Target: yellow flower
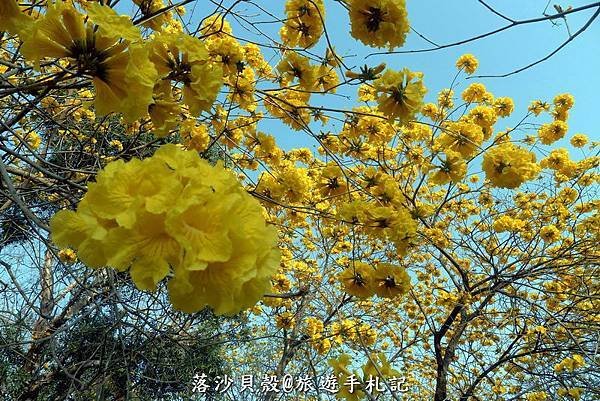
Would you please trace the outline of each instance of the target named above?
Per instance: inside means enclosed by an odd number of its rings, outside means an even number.
[[[327,198],[332,197],[336,197],[346,193],[348,189],[342,170],[338,165],[333,162],[329,162],[321,171],[320,181],[318,185],[319,189],[322,196]]]
[[[295,47],[300,46],[304,48],[309,48],[313,46],[317,43],[324,31],[323,23],[325,16],[325,9],[323,4],[323,0],[288,0],[285,5],[286,17],[284,25],[280,30],[280,35],[284,44],[289,47]]]
[[[314,347],[320,356],[326,354],[330,351],[331,347],[331,340],[328,338],[322,338],[315,342],[314,343]]]
[[[552,169],[558,172],[567,176],[572,177],[575,172],[577,167],[576,163],[571,160],[568,150],[564,148],[560,148],[556,149],[553,149],[548,156],[540,161],[541,167],[546,168]]]
[[[416,223],[408,210],[402,207],[395,208],[387,206],[385,207],[374,207],[370,206],[365,208],[364,213],[364,221],[360,222],[364,224],[364,229],[370,234],[378,238],[386,238],[393,242],[399,255],[405,255],[409,246],[412,244],[416,235]]]
[[[366,298],[372,296],[375,290],[373,283],[373,277],[374,269],[368,264],[361,262],[354,262],[353,266],[349,267],[339,274],[338,278],[344,286],[344,291],[349,294],[362,298]]]
[[[472,122],[478,125],[483,129],[484,140],[488,140],[491,135],[493,126],[497,120],[497,116],[495,112],[491,107],[479,105],[470,110],[468,114],[468,119]]]
[[[408,292],[410,288],[410,277],[403,267],[387,263],[378,263],[376,271],[372,275],[373,284],[375,292],[378,296],[385,298],[395,298]]]
[[[376,330],[367,323],[362,323],[357,329],[357,343],[366,346],[370,346],[374,345],[377,339],[378,334]]]
[[[365,84],[361,84],[358,88],[358,99],[362,102],[368,102],[374,100],[375,100],[375,94],[376,96],[375,89],[371,85]]]
[[[316,70],[311,66],[307,57],[292,51],[286,53],[285,57],[278,63],[277,68],[282,78],[280,84],[283,87],[291,85],[294,79],[298,79],[299,87],[308,91],[312,91],[316,83]]]
[[[123,150],[123,146],[122,142],[116,139],[109,141],[109,146],[115,150],[115,151],[120,152]]]
[[[75,248],[81,261],[91,267],[109,266],[123,271],[128,269],[134,283],[142,290],[154,290],[158,282],[172,272],[168,285],[171,301],[176,308],[189,313],[197,311],[208,305],[218,314],[234,314],[255,304],[271,287],[270,278],[276,271],[279,264],[279,252],[276,247],[277,237],[274,228],[266,226],[262,210],[258,202],[242,189],[234,175],[219,165],[212,167],[194,151],[185,151],[174,145],[164,145],[151,157],[143,160],[119,161],[111,162],[100,172],[75,211],[60,211],[49,221],[53,240],[58,246]]]
[[[215,36],[220,37],[225,36],[225,34],[229,35],[233,33],[230,23],[226,20],[222,14],[217,13],[213,13],[202,21],[201,30],[203,36]]]
[[[550,123],[544,124],[539,128],[538,133],[540,140],[543,144],[547,145],[551,144],[564,137],[568,129],[568,125],[564,122],[559,120],[557,120]]]
[[[547,103],[540,100],[535,100],[533,101],[532,101],[528,109],[531,112],[536,116],[540,114],[544,111],[548,111],[550,107]]]
[[[270,94],[265,97],[264,104],[267,111],[275,117],[280,119],[294,130],[300,130],[306,127],[311,119],[309,109],[307,103],[311,93],[300,91],[295,91],[283,90],[275,94]]]
[[[39,65],[41,59],[46,57],[67,58],[70,63],[70,68],[76,69],[79,73],[92,78],[96,90],[95,105],[97,114],[103,115],[113,112],[121,112],[127,121],[131,122],[147,114],[148,105],[152,102],[152,92],[157,76],[156,71],[148,59],[148,49],[143,45],[119,41],[120,36],[131,40],[139,38],[139,30],[133,26],[129,19],[120,17],[107,7],[96,4],[91,5],[91,17],[88,21],[69,3],[60,0],[53,4],[49,4],[45,15],[37,20],[22,36],[23,44],[21,51],[25,58]],[[97,19],[97,24],[101,24],[99,30],[92,24],[91,19]]]
[[[165,137],[176,127],[182,111],[182,107],[175,99],[171,85],[171,82],[167,80],[163,80],[154,86],[153,102],[149,107],[148,112],[152,122],[153,133],[158,137]]]
[[[351,25],[351,35],[365,44],[370,46],[381,47],[387,47],[391,49],[402,46],[404,44],[409,28],[405,0],[351,0],[348,2]]]
[[[376,353],[370,355],[365,364],[362,368],[363,373],[363,377],[378,377],[383,380],[388,379],[394,377],[398,377],[402,374],[397,370],[393,368],[384,353]],[[375,391],[376,395],[379,392]]]
[[[328,363],[333,369],[333,375],[337,378],[337,382],[341,384],[339,390],[336,394],[337,399],[343,399],[347,401],[357,401],[364,400],[366,396],[360,385],[355,385],[352,392],[350,392],[350,386],[343,385],[352,374],[349,370],[352,363],[350,356],[347,354],[342,354],[336,359],[329,359]],[[355,380],[360,380],[360,377],[355,376]]]
[[[499,117],[507,117],[513,112],[514,108],[514,104],[513,100],[509,97],[500,97],[495,100],[493,106],[496,112]]]
[[[77,212],[66,210],[62,210],[55,214],[50,221],[50,226],[53,242],[60,247],[66,248],[69,247],[76,250],[78,258],[86,265],[93,268],[99,268],[106,265],[107,261],[106,254],[109,252],[105,244],[105,240],[109,229],[116,225],[112,222],[98,218],[93,212],[85,199],[78,203]]]
[[[468,103],[477,103],[483,101],[487,92],[486,87],[481,83],[472,83],[462,92],[461,96],[464,101]]]
[[[406,121],[414,118],[415,114],[420,111],[423,103],[423,98],[427,90],[422,82],[423,74],[419,72],[413,72],[406,69],[399,71],[386,70],[382,76],[374,81],[373,85],[377,94],[378,109],[386,116],[390,118],[398,118],[402,121]]]
[[[198,152],[204,152],[210,143],[210,137],[208,134],[208,129],[205,124],[196,125],[195,121],[191,119],[187,119],[182,125],[179,132],[182,137],[182,142],[186,149],[192,149]]]
[[[206,42],[207,48],[213,62],[221,65],[224,76],[230,75],[234,76],[244,68],[243,62],[244,54],[244,49],[240,43],[234,38],[230,36],[209,36]]]
[[[571,138],[570,143],[575,147],[580,148],[584,146],[588,143],[588,138],[586,135],[582,134],[576,134]]]
[[[274,290],[275,290],[281,293],[285,293],[291,289],[291,283],[287,277],[283,274],[277,274],[272,278],[273,286]]]
[[[438,104],[440,108],[446,109],[450,109],[454,107],[454,91],[450,89],[442,89],[438,94]]]
[[[113,40],[117,40],[121,38],[128,41],[139,41],[141,38],[140,30],[131,23],[130,17],[117,14],[112,8],[96,3],[92,3],[86,6],[87,15],[92,22],[99,26],[99,32],[102,36]]]
[[[440,113],[439,109],[436,104],[432,103],[427,103],[423,105],[421,112],[424,116],[429,118],[433,120],[437,120],[440,115]]]
[[[323,92],[335,93],[338,85],[339,85],[339,78],[335,69],[329,66],[325,65],[321,65],[316,71],[316,78],[317,88]]]
[[[490,181],[493,186],[504,188],[516,188],[526,181],[536,178],[539,174],[540,168],[533,153],[511,143],[507,142],[488,150],[483,157],[482,168],[486,174],[486,178]]]
[[[582,388],[575,387],[573,388],[559,388],[557,392],[558,395],[564,397],[568,399],[578,400],[580,399],[583,392]]]
[[[165,34],[157,35],[151,45],[150,59],[154,64],[161,78],[167,81],[174,81],[183,85],[183,101],[189,108],[190,114],[196,116],[203,111],[210,109],[216,98],[223,83],[221,68],[208,60],[208,52],[203,42],[198,39],[185,34],[178,34]]]
[[[463,158],[468,158],[474,155],[480,147],[484,139],[484,135],[481,126],[468,122],[460,121],[458,122],[451,122],[446,125],[444,130],[437,140],[437,145],[443,150],[450,150],[460,153]]]
[[[63,263],[67,264],[71,264],[77,261],[77,257],[76,253],[73,250],[69,248],[64,248],[66,249],[61,249],[58,253],[59,260]]]
[[[560,94],[556,96],[553,100],[553,102],[555,109],[561,112],[563,112],[567,111],[573,107],[574,103],[574,97],[570,94],[566,93],[564,94]]]
[[[555,365],[554,370],[558,373],[565,370],[572,372],[578,368],[585,365],[585,361],[582,356],[578,354],[574,354],[572,357],[568,357],[564,359],[559,363]]]
[[[441,161],[442,163],[434,173],[429,178],[430,182],[437,185],[441,185],[451,182],[458,183],[465,177],[467,170],[467,165],[460,153],[449,150],[444,151],[446,157]]]
[[[148,114],[148,106],[152,103],[152,93],[157,74],[154,67],[148,58],[148,48],[142,45],[132,44],[127,51],[107,60],[105,66],[106,70],[105,75],[95,77],[93,81],[96,91],[95,106],[97,114],[101,116],[113,112],[121,112],[126,122],[132,122]]]
[[[501,233],[502,232],[517,232],[522,230],[525,226],[525,221],[519,219],[513,218],[507,215],[503,215],[494,221],[493,226],[494,231]]]
[[[355,200],[349,203],[344,203],[338,206],[337,213],[340,220],[350,223],[355,224],[361,222],[365,222],[366,218],[365,212],[366,206],[363,202]]]
[[[553,225],[547,225],[549,226],[544,226],[540,231],[540,235],[543,241],[547,243],[552,243],[557,241],[560,237],[560,231]]]
[[[474,55],[470,54],[464,54],[457,59],[456,63],[456,67],[460,70],[464,70],[469,75],[473,74],[476,70],[479,64],[478,60]]]
[[[254,71],[250,68],[244,68],[243,72],[235,76],[230,76],[226,77],[226,82],[230,88],[230,92],[228,95],[228,99],[238,104],[243,109],[252,112],[256,111],[257,104],[254,96],[255,86],[255,80]]]
[[[42,139],[38,133],[34,132],[30,132],[28,133],[23,135],[23,138],[28,145],[34,150],[37,150],[41,144],[42,140]],[[13,142],[14,142],[16,146],[19,142],[17,136],[13,137]]]
[[[526,400],[529,401],[545,401],[549,398],[548,397],[547,393],[544,391],[539,391],[535,392],[531,392],[526,395]]]
[[[296,323],[295,318],[293,313],[289,311],[286,311],[276,316],[276,326],[281,329],[290,330],[294,328]]]
[[[316,339],[322,336],[324,328],[324,324],[322,320],[312,317],[306,318],[306,325],[305,334],[307,335],[312,339]]]

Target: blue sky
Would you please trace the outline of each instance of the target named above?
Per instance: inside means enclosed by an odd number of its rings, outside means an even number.
[[[424,72],[426,85],[429,90],[427,100],[435,100],[438,90],[449,86],[456,72],[454,63],[461,54],[472,53],[480,60],[478,74],[486,75],[507,73],[545,56],[567,39],[568,35],[563,20],[558,27],[547,21],[516,27],[497,35],[464,45],[428,53],[410,54],[376,55],[364,60],[366,56],[379,50],[365,46],[350,37],[348,12],[334,0],[326,0],[326,25],[330,38],[338,53],[348,57],[344,60],[349,66],[376,65],[384,60],[390,68],[399,69],[404,67]],[[581,132],[599,141],[600,114],[597,103],[600,86],[600,17],[586,31],[549,60],[519,74],[504,78],[478,78],[495,96],[511,96],[515,101],[516,107],[512,118],[500,120],[496,128],[502,130],[513,125],[524,115],[531,100],[540,99],[551,101],[556,94],[566,92],[573,93],[576,101],[568,122],[570,129],[566,139],[557,144],[564,145],[572,134]],[[412,27],[438,44],[445,44],[477,35],[505,25],[506,21],[490,12],[476,0],[449,1],[431,0],[407,0],[407,6]],[[504,0],[487,2],[497,10],[514,19],[540,18],[548,0]],[[289,131],[277,135],[278,142],[285,147],[315,145],[304,133],[294,132],[283,126],[269,123],[265,130],[278,129]],[[568,21],[571,32],[576,32],[596,10],[569,15]],[[422,49],[431,46],[411,32],[402,50]],[[284,2],[258,2],[282,17]],[[321,40],[319,44],[309,51],[319,54],[324,54],[325,41]],[[264,30],[276,35],[280,24],[260,26]],[[242,37],[253,37],[238,27],[233,20],[234,33]],[[346,103],[327,95],[327,100],[347,107],[357,102]],[[465,80],[463,74],[458,92],[474,80]],[[547,116],[529,120],[536,123],[546,122],[551,119]],[[340,92],[353,96],[356,94],[356,86]],[[590,3],[587,0],[571,4],[575,7]],[[248,12],[256,12],[255,8],[247,7]],[[551,5],[547,12],[556,13]],[[321,101],[315,96],[313,100],[321,105]],[[570,4],[562,3],[564,9]],[[335,131],[339,126],[330,128]]]

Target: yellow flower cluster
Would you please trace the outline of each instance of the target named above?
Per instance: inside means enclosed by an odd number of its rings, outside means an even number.
[[[544,401],[548,400],[548,394],[544,391],[539,391],[535,392],[531,392],[526,395],[526,401]]]
[[[476,82],[469,85],[461,94],[463,100],[468,103],[473,103],[482,102],[485,98],[486,94],[488,93],[486,87],[481,83]]]
[[[195,150],[199,152],[205,151],[208,147],[210,143],[210,138],[207,126],[203,124],[196,125],[195,120],[193,119],[188,119],[183,121],[179,130],[184,146],[189,150]]]
[[[316,70],[310,65],[308,57],[300,55],[299,53],[293,52],[287,52],[285,56],[277,66],[277,69],[281,75],[281,81],[280,83],[282,87],[290,85],[294,79],[297,79],[300,88],[310,91],[314,88],[316,81]]]
[[[540,171],[540,167],[536,162],[536,157],[532,152],[511,143],[507,142],[494,147],[486,152],[483,157],[482,168],[486,174],[486,178],[490,181],[493,186],[504,188],[516,188],[526,181],[531,180],[537,177]]]
[[[557,95],[556,95],[553,100],[553,104],[556,111],[561,112],[566,112],[572,108],[574,104],[574,98],[571,94],[565,93]]]
[[[577,148],[580,148],[585,146],[588,142],[588,138],[586,135],[582,134],[575,134],[570,140],[571,145]]]
[[[32,150],[37,150],[40,146],[42,142],[42,139],[38,133],[34,132],[24,133],[17,129],[17,135],[13,135],[12,140],[15,145],[16,146],[24,141]]]
[[[564,137],[568,129],[568,124],[560,120],[556,120],[551,123],[544,124],[539,128],[538,133],[540,140],[543,144],[547,145],[551,144]]]
[[[540,232],[540,236],[544,242],[548,243],[552,243],[557,241],[560,237],[561,234],[557,227],[553,225],[549,225],[541,228]]]
[[[527,110],[536,116],[540,115],[542,112],[547,111],[550,109],[550,105],[548,103],[541,100],[536,100],[532,101]]]
[[[552,150],[549,155],[540,161],[540,165],[542,168],[546,168],[554,170],[558,174],[560,174],[568,177],[572,177],[576,173],[577,169],[577,163],[571,160],[568,150],[564,148],[558,148]]]
[[[456,66],[459,70],[463,70],[470,75],[474,73],[478,67],[479,63],[477,59],[474,55],[470,54],[464,54],[458,58],[456,62]]]
[[[365,44],[370,46],[394,48],[403,46],[410,27],[407,15],[405,0],[351,0],[348,2],[351,25],[351,35]]]
[[[317,339],[322,336],[324,328],[324,324],[322,320],[312,317],[308,317],[305,322],[306,323],[305,334],[309,336],[312,340]]]
[[[55,3],[48,3],[46,14],[21,26],[18,33],[23,43],[21,51],[25,58],[39,66],[42,59],[47,57],[64,58],[69,61],[69,67],[91,77],[96,90],[95,105],[97,114],[102,115],[115,111],[121,112],[129,122],[146,115],[148,105],[152,102],[152,93],[157,74],[156,70],[148,58],[148,49],[140,43],[141,35],[139,31],[127,17],[120,17],[109,7],[94,3],[90,4],[87,9],[88,20],[69,2],[59,0]]]
[[[22,12],[17,2],[13,0],[2,0],[0,3],[0,20],[0,31],[6,31],[12,34],[16,34],[20,32],[23,26],[28,25],[31,21],[29,17]]]
[[[154,18],[150,18],[143,23],[143,26],[151,28],[156,31],[160,31],[163,25],[167,23],[171,17],[172,12],[159,12],[166,6],[162,0],[133,0],[133,2],[140,7],[141,14],[146,17],[147,16],[151,16]]]
[[[442,89],[438,94],[437,100],[438,104],[439,107],[443,109],[450,109],[454,107],[454,91],[450,89]]]
[[[197,311],[208,305],[218,314],[233,314],[256,303],[270,288],[270,277],[276,273],[279,262],[276,229],[266,225],[261,206],[239,184],[235,176],[218,165],[213,167],[193,151],[184,151],[174,145],[164,145],[152,157],[142,160],[136,159],[126,162],[120,160],[110,163],[99,173],[75,211],[64,210],[57,213],[50,222],[53,241],[59,246],[74,248],[82,262],[93,268],[108,266],[123,272],[128,269],[134,283],[142,290],[154,290],[158,282],[172,274],[167,286],[172,303],[178,309],[189,313]]]
[[[410,288],[410,278],[405,269],[399,266],[388,263],[378,263],[376,268],[363,262],[354,262],[354,265],[347,268],[337,276],[342,284],[346,293],[362,298],[367,298],[376,295],[383,298],[394,298],[405,294]]]
[[[494,100],[493,106],[495,110],[497,116],[502,117],[508,117],[514,110],[514,101],[509,97],[499,97]]]
[[[382,76],[373,82],[373,86],[376,93],[378,105],[378,110],[391,119],[398,118],[404,123],[414,117],[420,110],[423,104],[423,99],[427,90],[423,83],[423,74],[420,72],[413,72],[405,68],[400,71],[386,70]]]
[[[558,395],[564,397],[568,399],[578,400],[580,399],[583,392],[583,389],[578,387],[574,387],[572,388],[559,388],[557,392]]]
[[[451,182],[458,183],[465,177],[467,170],[467,164],[460,153],[450,150],[446,150],[444,159],[440,158],[441,164],[429,177],[429,182],[435,185],[443,185]]]
[[[280,314],[277,315],[275,319],[276,321],[276,326],[279,328],[286,330],[290,330],[294,328],[296,324],[295,318],[293,313],[289,311],[285,311]]]
[[[329,336],[325,335],[324,330],[324,323],[321,319],[313,317],[308,317],[305,321],[306,326],[304,330],[304,334],[308,336],[311,345],[320,355],[327,353],[330,349],[332,344]]]
[[[563,371],[573,372],[575,370],[585,365],[584,357],[578,354],[574,354],[573,356],[565,358],[559,363],[554,366],[555,372],[559,373]]]
[[[310,92],[283,90],[276,95],[265,96],[264,105],[268,112],[277,118],[281,119],[285,123],[295,130],[300,130],[306,128],[310,120],[309,108],[307,106],[307,102],[310,96]]]
[[[304,48],[309,48],[315,45],[318,41],[323,33],[324,29],[323,23],[325,18],[325,9],[323,4],[323,0],[287,0],[285,7],[286,17],[284,25],[280,30],[280,35],[284,44],[289,47],[295,47],[300,46]]]
[[[440,149],[448,149],[452,151],[457,152],[464,158],[468,158],[474,155],[479,149],[484,139],[484,134],[481,126],[477,124],[466,121],[458,121],[445,124],[443,133],[437,138],[437,144]]]
[[[493,224],[493,230],[499,233],[504,232],[518,232],[522,230],[525,226],[526,222],[520,219],[511,217],[512,216],[504,215],[495,220]]]
[[[194,115],[210,108],[222,85],[222,71],[209,60],[209,55],[203,42],[179,31],[166,30],[148,40],[143,38],[139,28],[133,25],[129,17],[117,14],[111,7],[92,2],[85,4],[85,15],[70,1],[58,0],[47,4],[46,13],[34,18],[20,12],[15,0],[5,0],[2,6],[9,17],[2,26],[18,34],[22,42],[21,54],[39,69],[44,58],[57,58],[66,70],[75,71],[78,75],[91,78],[95,89],[95,113],[102,116],[112,112],[122,113],[126,122],[133,122],[150,114],[157,135],[166,135],[177,123],[177,118],[181,111],[175,95],[182,94],[184,103],[189,107],[189,112]],[[158,30],[164,22],[159,18],[153,18],[151,27]],[[182,84],[182,89],[170,86],[171,82]],[[151,4],[161,6],[159,1]]]
[[[203,42],[196,38],[182,33],[172,34],[164,33],[156,36],[151,45],[150,60],[153,62],[164,85],[170,81],[183,83],[183,101],[189,108],[189,113],[195,116],[202,111],[210,109],[223,83],[221,68],[214,63],[208,62],[209,56],[208,51]],[[170,85],[167,85],[158,97],[162,102],[157,101],[153,106],[151,115],[172,107],[174,103]]]
[[[77,261],[77,256],[74,250],[73,250],[69,248],[67,248],[59,250],[58,254],[59,260],[63,263],[67,264],[71,264]]]
[[[349,203],[342,204],[338,209],[338,215],[343,221],[357,225],[357,229],[363,231],[371,237],[379,238],[392,241],[399,255],[405,255],[409,246],[413,243],[416,235],[417,224],[408,211],[403,206],[377,206],[364,202],[356,200]]]

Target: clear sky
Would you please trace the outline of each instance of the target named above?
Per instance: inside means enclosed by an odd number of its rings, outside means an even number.
[[[548,21],[516,27],[497,35],[464,45],[428,53],[383,55],[372,56],[365,60],[365,56],[378,50],[364,46],[350,37],[348,12],[338,2],[326,0],[326,25],[331,41],[340,55],[353,55],[345,60],[348,65],[357,67],[366,63],[373,66],[385,61],[389,67],[396,69],[405,67],[425,73],[425,83],[429,90],[427,100],[434,101],[439,90],[449,86],[456,72],[454,65],[457,58],[464,53],[473,53],[480,60],[479,74],[486,75],[507,73],[545,56],[569,37],[563,20],[557,26]],[[586,31],[549,60],[521,73],[505,78],[478,78],[495,96],[511,96],[516,104],[514,118],[500,120],[496,127],[498,131],[509,127],[524,115],[531,100],[540,99],[551,101],[556,94],[566,92],[573,94],[576,101],[568,122],[570,129],[565,142],[572,134],[582,132],[594,140],[600,140],[600,110],[598,105],[600,86],[600,16]],[[412,27],[436,43],[445,44],[477,35],[505,25],[506,21],[492,13],[476,0],[445,1],[437,0],[407,0],[407,6]],[[502,13],[514,19],[540,18],[548,0],[489,0],[488,3]],[[283,147],[308,145],[305,134],[290,132],[291,137],[276,135]],[[596,9],[568,16],[569,28],[573,34],[586,22]],[[402,50],[422,49],[431,46],[417,35],[411,32]],[[260,1],[258,3],[282,16],[284,2]],[[275,35],[280,26],[266,24],[260,28]],[[325,41],[321,40],[318,46],[309,51],[322,55]],[[592,0],[572,2],[574,7],[590,4]],[[461,79],[458,92],[473,81]],[[355,97],[356,86],[341,92]],[[548,122],[550,117],[529,120],[536,123]],[[248,33],[238,31],[234,21],[234,32],[243,38]],[[557,13],[551,4],[547,12]],[[316,95],[310,103],[321,102]],[[347,103],[337,99],[347,107],[355,102]],[[332,102],[332,96],[326,96],[327,102]],[[562,3],[564,9],[570,4]],[[249,7],[248,12],[257,11]]]

